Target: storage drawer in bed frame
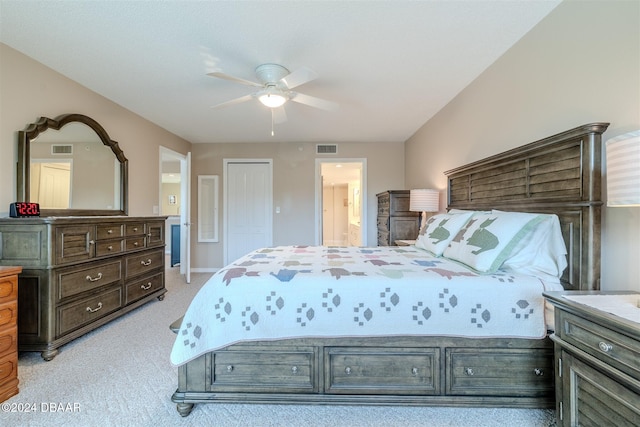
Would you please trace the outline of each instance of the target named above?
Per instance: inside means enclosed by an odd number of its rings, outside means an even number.
[[[551,339],[529,340],[472,339],[444,337],[424,337],[407,339],[387,337],[382,339],[299,339],[237,344],[205,354],[179,367],[178,388],[172,397],[181,415],[187,416],[196,402],[234,402],[269,403],[278,402],[314,404],[364,404],[485,406],[552,408],[554,404],[553,348]],[[172,324],[171,329],[177,333],[181,323],[181,318]]]

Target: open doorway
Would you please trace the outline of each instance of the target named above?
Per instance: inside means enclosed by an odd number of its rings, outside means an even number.
[[[317,232],[316,243],[325,246],[366,246],[366,240],[365,208],[366,204],[366,175],[365,171],[366,163],[365,159],[316,159],[317,178],[316,195],[317,212],[316,216]]]
[[[189,209],[190,205],[190,187],[189,183],[190,175],[190,154],[184,155],[164,147],[160,147],[160,170],[161,174],[159,215],[167,216],[165,234],[166,240],[167,268],[179,267],[180,274],[185,276],[186,282],[190,283],[190,241],[189,237],[190,215]]]

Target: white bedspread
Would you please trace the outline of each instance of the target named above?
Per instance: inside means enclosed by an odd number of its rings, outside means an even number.
[[[546,334],[544,313],[543,282],[538,278],[499,271],[491,275],[479,275],[445,258],[434,258],[427,252],[414,247],[378,247],[370,248],[346,247],[284,246],[258,250],[247,255],[214,274],[194,298],[186,312],[171,353],[171,364],[179,366],[205,353],[237,342],[304,337],[327,337],[401,335],[438,335],[474,337],[508,337],[543,338]]]

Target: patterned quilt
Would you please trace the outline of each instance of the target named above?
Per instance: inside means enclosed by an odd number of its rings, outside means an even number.
[[[542,338],[546,333],[544,313],[543,282],[537,277],[511,274],[501,271],[488,275],[480,275],[446,258],[436,258],[416,247],[351,247],[283,246],[261,249],[250,253],[215,273],[194,298],[187,310],[170,356],[171,364],[179,366],[205,353],[237,342],[306,337],[333,337],[397,335],[440,335],[474,337],[509,337]]]

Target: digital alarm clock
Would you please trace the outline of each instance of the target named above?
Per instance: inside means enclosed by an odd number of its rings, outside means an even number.
[[[27,217],[40,217],[40,208],[38,203],[30,202],[15,202],[10,204],[10,210],[9,215],[14,218]]]

